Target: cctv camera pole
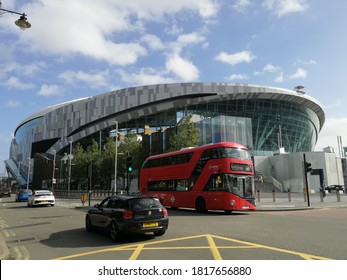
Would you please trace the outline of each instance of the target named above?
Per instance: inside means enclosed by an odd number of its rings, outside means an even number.
[[[307,195],[308,208],[309,207],[310,207],[309,189],[308,183],[308,179],[307,175],[308,171],[307,168],[308,170],[307,166],[306,157],[305,153],[303,154],[304,162],[304,168],[305,184],[305,188]]]

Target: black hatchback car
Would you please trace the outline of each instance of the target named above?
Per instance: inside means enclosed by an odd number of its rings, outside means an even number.
[[[94,229],[99,229],[108,232],[113,241],[117,241],[123,234],[135,234],[154,233],[155,236],[160,236],[164,234],[168,228],[169,219],[167,210],[160,202],[158,198],[149,196],[138,196],[114,195],[106,198],[99,204],[97,204],[87,212],[85,219],[86,230],[90,231]]]

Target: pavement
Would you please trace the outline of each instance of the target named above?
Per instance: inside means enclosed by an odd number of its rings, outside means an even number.
[[[338,194],[334,193],[328,193],[325,197],[321,198],[320,194],[316,193],[311,193],[308,199],[304,197],[303,193],[258,193],[256,199],[257,212],[272,211],[289,211],[308,210],[330,208],[347,208],[347,194]],[[100,202],[101,200],[95,199],[87,200],[83,205],[80,199],[56,198],[56,205],[70,208],[74,208],[86,211],[95,204]],[[9,258],[10,254],[2,233],[2,224],[0,224],[0,260],[6,260]]]

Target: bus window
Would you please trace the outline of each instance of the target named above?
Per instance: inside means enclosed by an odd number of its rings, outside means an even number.
[[[214,149],[212,149],[212,159],[220,158],[219,157],[218,149],[216,148]]]
[[[192,184],[191,180],[177,180],[177,184],[176,191],[189,191],[193,188],[193,184]]]
[[[203,162],[204,162],[208,161],[211,157],[211,150],[209,149],[207,150],[205,150],[202,155],[200,160]]]
[[[241,149],[237,148],[226,148],[226,153],[228,158],[232,158],[247,159],[251,159],[250,153],[246,150]]]

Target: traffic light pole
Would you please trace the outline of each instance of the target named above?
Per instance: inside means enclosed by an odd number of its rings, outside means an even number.
[[[307,196],[308,207],[310,207],[310,203],[309,188],[308,183],[307,168],[306,156],[304,152],[303,156],[304,160],[304,168],[305,184],[306,185],[305,188]]]
[[[130,172],[127,172],[127,194],[129,194],[130,188]]]
[[[127,153],[126,165],[127,179],[127,192],[129,195],[130,187],[130,176],[133,169],[132,164],[132,155],[131,157],[129,153]]]

